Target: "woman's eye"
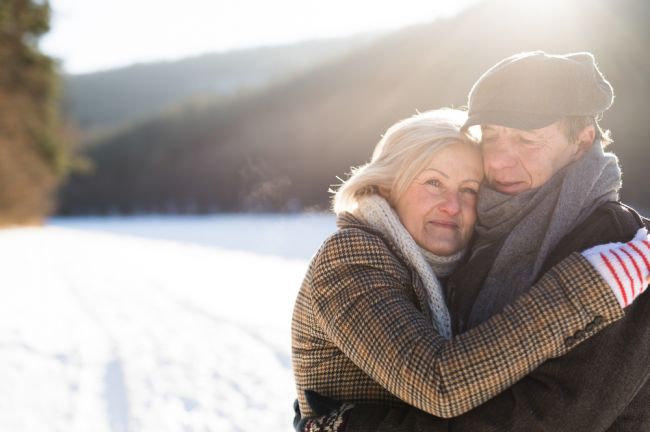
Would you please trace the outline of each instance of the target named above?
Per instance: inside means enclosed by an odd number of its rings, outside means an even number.
[[[461,192],[475,196],[479,195],[478,194],[478,190],[471,188],[465,188],[461,190],[463,191]]]
[[[430,185],[437,188],[442,186],[442,184],[439,180],[435,179],[431,179],[427,181],[426,180],[426,184]]]

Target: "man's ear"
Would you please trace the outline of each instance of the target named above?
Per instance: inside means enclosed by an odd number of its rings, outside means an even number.
[[[577,160],[589,149],[590,149],[594,142],[596,137],[596,131],[594,125],[588,125],[579,133],[577,141],[577,146],[576,151],[574,155],[573,160]]]

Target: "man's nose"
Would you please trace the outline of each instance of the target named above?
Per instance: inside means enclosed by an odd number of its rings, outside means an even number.
[[[483,147],[483,158],[486,171],[492,171],[507,168],[511,168],[515,166],[517,162],[517,159],[512,147],[507,141],[507,139],[502,139]]]
[[[441,205],[441,210],[450,215],[453,216],[460,212],[460,208],[459,193],[456,191],[447,191],[444,196],[444,200]]]

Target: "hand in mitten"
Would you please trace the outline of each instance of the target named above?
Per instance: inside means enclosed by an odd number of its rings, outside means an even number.
[[[650,282],[650,237],[646,228],[640,228],[633,239],[626,243],[610,243],[593,247],[582,252],[582,254],[601,275],[609,285],[622,308],[629,306],[647,287]]]
[[[312,410],[316,415],[312,417],[305,417],[294,423],[294,429],[298,432],[342,432],[345,428],[347,418],[354,405],[349,403],[344,403],[327,397],[311,390],[306,390],[305,395],[307,402]]]

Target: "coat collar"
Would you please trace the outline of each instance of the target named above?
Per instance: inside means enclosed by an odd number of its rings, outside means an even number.
[[[360,219],[349,212],[344,212],[337,215],[336,225],[340,229],[347,229],[352,228],[359,229],[379,237],[387,245],[391,252],[409,272],[411,281],[411,286],[416,296],[419,309],[425,316],[429,320],[433,319],[431,313],[428,303],[428,295],[425,286],[416,269],[411,265],[409,261],[395,244],[382,232],[370,226]]]

